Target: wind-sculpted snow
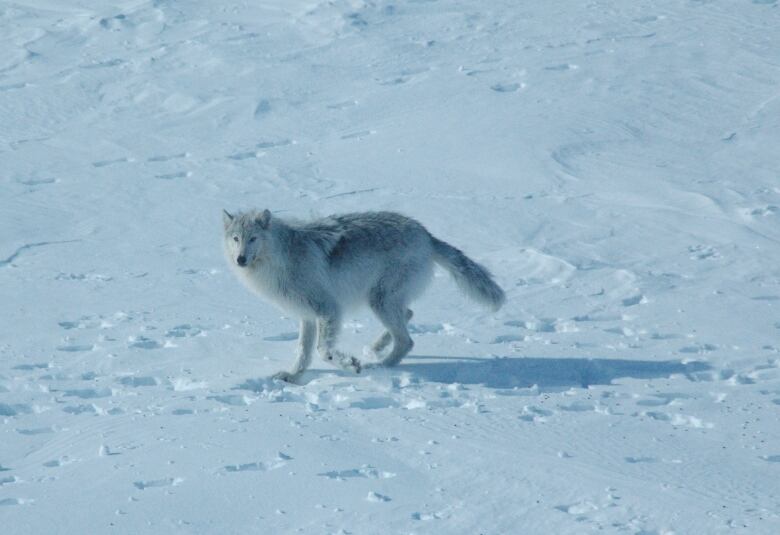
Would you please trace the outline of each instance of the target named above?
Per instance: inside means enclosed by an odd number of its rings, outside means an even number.
[[[0,4],[0,463],[0,532],[7,535],[38,533],[582,534],[780,533],[780,186],[777,152],[780,131],[780,8],[775,0],[531,2],[455,0],[80,1],[21,0]],[[269,377],[290,363],[296,347],[296,322],[244,291],[225,268],[220,242],[223,210],[264,209],[297,219],[366,210],[400,210],[492,271],[508,297],[498,314],[475,309],[442,272],[413,310],[413,352],[393,369],[374,367],[368,350],[359,376],[318,361],[293,385]],[[368,311],[347,312],[339,345],[357,356],[382,330]]]

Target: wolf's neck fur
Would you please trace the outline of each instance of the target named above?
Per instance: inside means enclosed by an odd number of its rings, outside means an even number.
[[[275,303],[282,309],[300,314],[305,311],[310,316],[310,309],[305,305],[306,297],[296,290],[297,286],[293,283],[301,270],[307,270],[306,265],[311,265],[310,259],[316,253],[299,239],[300,230],[281,220],[275,218],[270,225],[268,247],[264,254],[246,268],[234,267],[239,277],[249,288]]]

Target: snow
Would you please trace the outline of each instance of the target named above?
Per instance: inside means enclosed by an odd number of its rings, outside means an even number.
[[[487,533],[780,533],[780,253],[780,8],[775,0],[529,2],[457,0],[268,0],[264,1],[16,0],[0,5],[0,506],[2,533]],[[268,376],[292,364],[296,322],[245,291],[224,263],[221,247],[221,209],[263,208],[298,217],[371,209],[401,210],[490,268],[509,296],[506,306],[494,315],[467,301],[442,271],[414,309],[414,352],[398,367],[351,375],[317,360],[299,386],[273,382]],[[358,355],[380,328],[366,311],[347,319],[340,346]]]

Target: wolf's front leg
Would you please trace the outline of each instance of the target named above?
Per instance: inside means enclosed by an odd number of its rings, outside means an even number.
[[[294,382],[310,365],[312,358],[312,354],[316,333],[316,325],[314,321],[308,320],[301,320],[297,352],[297,357],[292,369],[290,372],[282,371],[274,375],[273,378],[283,380],[289,382]]]
[[[332,362],[340,366],[341,368],[359,373],[362,367],[360,361],[354,357],[343,353],[335,349],[335,346],[340,328],[340,318],[338,314],[323,315],[317,319],[318,337],[318,351],[323,359],[327,361]]]

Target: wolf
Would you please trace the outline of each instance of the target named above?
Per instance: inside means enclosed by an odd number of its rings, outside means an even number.
[[[413,315],[408,305],[423,292],[432,277],[434,262],[450,273],[461,290],[476,301],[498,311],[505,301],[505,293],[494,281],[489,271],[463,254],[460,250],[434,237],[416,220],[394,212],[370,212],[335,215],[307,222],[278,218],[267,210],[231,213],[223,209],[224,249],[229,265],[240,280],[250,289],[288,313],[300,318],[297,358],[291,370],[274,374],[275,379],[293,382],[310,366],[315,340],[321,357],[345,369],[359,373],[362,365],[359,360],[335,348],[344,312],[354,306],[367,304],[386,329],[375,341],[371,348],[382,366],[395,366],[414,346],[406,325]],[[392,341],[392,348],[385,352]]]

